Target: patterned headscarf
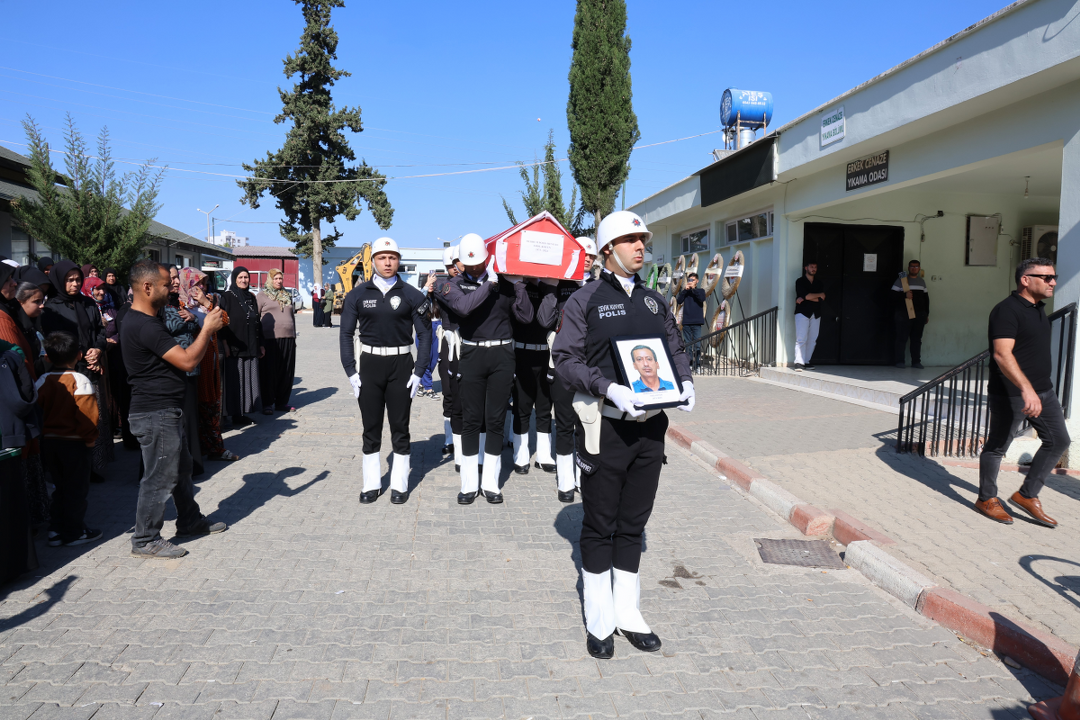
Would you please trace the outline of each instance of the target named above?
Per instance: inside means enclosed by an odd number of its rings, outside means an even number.
[[[192,288],[208,276],[205,273],[190,267],[179,268],[179,279],[180,283],[179,292],[179,298],[182,308],[192,309],[198,304],[191,293]]]
[[[282,310],[284,310],[288,307],[292,306],[293,300],[290,292],[283,287],[279,290],[273,287],[273,279],[278,275],[283,275],[282,270],[274,269],[269,271],[267,280],[263,289],[263,293],[279,303]]]
[[[105,284],[101,278],[95,277],[87,277],[82,284],[81,293],[95,302],[100,311],[104,313],[116,310],[110,293],[103,289],[103,298],[100,302],[94,297],[93,292],[94,289]]]

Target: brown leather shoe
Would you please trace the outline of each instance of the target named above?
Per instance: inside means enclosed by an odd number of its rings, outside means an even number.
[[[1039,498],[1033,498],[1029,499],[1016,492],[1010,497],[1010,501],[1015,505],[1030,515],[1038,523],[1051,528],[1057,526],[1058,522],[1044,513]]]
[[[1003,507],[1000,501],[997,497],[993,497],[986,501],[976,501],[974,509],[989,518],[998,522],[1005,524],[1013,524],[1014,520]]]

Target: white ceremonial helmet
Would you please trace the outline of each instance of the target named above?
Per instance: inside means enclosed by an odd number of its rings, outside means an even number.
[[[478,234],[470,233],[463,236],[459,245],[459,258],[462,263],[467,266],[474,266],[484,263],[487,259],[489,254],[483,239]]]
[[[455,247],[446,247],[443,251],[442,258],[442,262],[444,266],[450,266],[453,264]]]
[[[576,238],[577,242],[583,247],[586,255],[591,255],[595,256],[598,254],[595,242],[591,238],[583,236]]]
[[[628,211],[616,211],[603,218],[597,229],[597,244],[601,251],[616,239],[625,235],[642,233],[648,235],[647,240],[651,240],[652,234],[647,228],[643,220],[635,213]]]
[[[400,258],[401,254],[397,244],[394,240],[388,237],[383,237],[376,240],[372,243],[372,248],[371,253],[373,258],[377,254],[383,252],[393,252]]]
[[[451,257],[452,261],[460,261],[460,254],[459,245],[454,245],[450,247],[451,253]]]

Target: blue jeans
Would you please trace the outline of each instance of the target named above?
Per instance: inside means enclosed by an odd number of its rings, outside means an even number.
[[[439,358],[439,341],[437,335],[437,329],[442,326],[440,321],[433,321],[432,326],[432,339],[431,343],[429,364],[421,379],[421,387],[427,390],[433,390],[433,384],[432,373],[438,362]],[[417,338],[416,342],[419,347],[419,339]]]
[[[180,533],[197,528],[204,518],[194,497],[194,488],[191,477],[192,461],[186,435],[186,423],[180,407],[150,412],[129,414],[129,423],[133,434],[140,444],[144,469],[139,488],[135,530],[132,540],[133,547],[139,548],[161,537],[160,532],[163,526],[166,501],[171,493],[177,512],[177,529]]]
[[[695,369],[700,366],[701,358],[701,348],[700,343],[694,344],[701,337],[702,325],[690,325],[684,324],[682,329],[684,346],[691,362],[691,367]]]

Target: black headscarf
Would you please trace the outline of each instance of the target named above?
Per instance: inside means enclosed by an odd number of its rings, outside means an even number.
[[[112,297],[114,304],[117,308],[121,307],[125,301],[125,290],[120,280],[120,276],[114,267],[107,267],[102,272],[101,276],[104,282],[103,289]],[[116,277],[117,282],[112,284],[108,283],[106,279],[110,273]]]
[[[48,273],[50,269],[54,264],[53,260],[49,257],[43,257],[38,260],[36,264],[38,269],[43,273]]]
[[[11,279],[17,268],[0,259],[0,288]],[[14,307],[18,304],[14,298],[8,299],[0,295],[0,311],[5,312],[10,315],[14,316]]]
[[[261,321],[256,296],[248,289],[241,289],[236,284],[236,277],[243,272],[250,274],[246,267],[238,266],[233,269],[229,290],[222,295],[221,304],[230,319],[229,325],[223,330],[231,351],[238,357],[250,358],[258,356],[258,349],[261,343]]]
[[[27,282],[39,286],[45,284],[51,285],[51,282],[44,272],[34,266],[26,265],[18,268],[15,273],[16,280],[20,283]]]
[[[7,263],[0,259],[0,286],[7,282],[12,276],[18,268]]]
[[[70,271],[75,270],[80,272],[79,288],[86,277],[82,275],[82,270],[77,264],[69,260],[62,260],[52,266],[48,273],[49,279],[58,295],[65,298],[70,298],[81,294],[78,289],[74,294],[69,294],[66,290],[65,278]]]

